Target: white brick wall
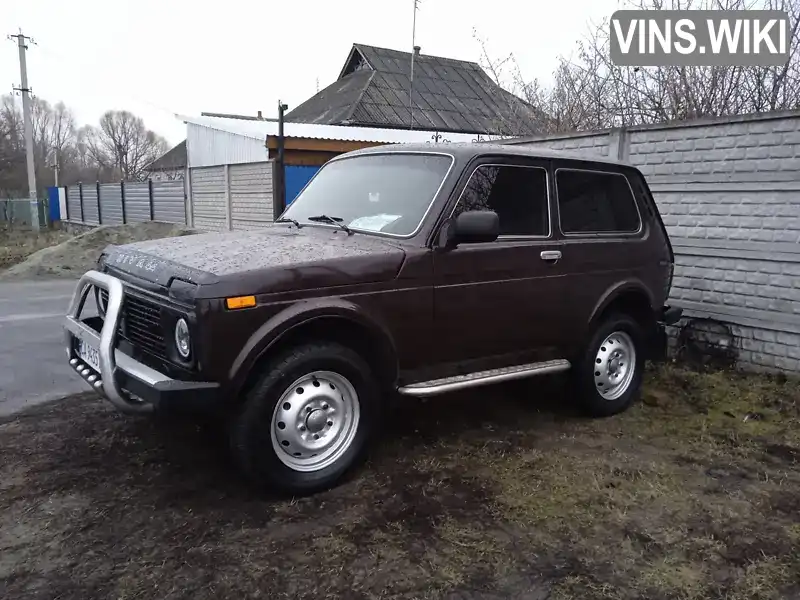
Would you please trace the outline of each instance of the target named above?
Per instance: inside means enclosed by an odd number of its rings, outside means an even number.
[[[736,182],[800,182],[800,116],[796,115],[782,119],[766,119],[729,123],[714,123],[705,125],[629,130],[629,161],[638,166],[652,184],[663,182],[727,183]]]
[[[688,316],[713,318],[729,325],[736,338],[739,365],[751,368],[800,372],[800,173],[800,111],[768,115],[736,117],[720,120],[604,131],[579,136],[524,140],[525,144],[565,150],[568,138],[573,149],[625,159],[640,168],[647,178],[675,248],[676,266],[671,302],[684,308]]]
[[[601,155],[602,156],[609,156],[609,137],[608,133],[602,132],[597,134],[571,134],[559,137],[557,136],[549,138],[526,139],[525,145],[536,146],[559,151],[576,152]]]

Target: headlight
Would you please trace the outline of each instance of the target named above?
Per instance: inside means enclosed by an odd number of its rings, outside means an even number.
[[[97,305],[99,315],[105,319],[107,307],[107,295],[104,299],[103,290],[95,285],[94,291],[95,290],[96,305]]]
[[[178,352],[182,358],[187,359],[189,358],[191,350],[189,327],[185,319],[181,318],[177,321],[175,328],[175,342]]]

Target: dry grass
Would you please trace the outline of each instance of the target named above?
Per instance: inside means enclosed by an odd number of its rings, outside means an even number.
[[[313,497],[291,501],[253,496],[230,471],[222,441],[201,429],[122,417],[91,396],[74,398],[0,424],[0,598],[314,598],[334,596],[353,598],[550,598],[554,599],[721,598],[748,600],[794,597],[800,592],[800,384],[795,380],[721,373],[702,374],[665,366],[650,372],[642,403],[612,419],[588,420],[577,416],[557,379],[404,406],[392,415],[385,438],[366,465],[340,487]]]
[[[30,255],[44,248],[59,244],[69,239],[71,235],[61,230],[48,230],[37,233],[29,230],[19,229],[8,229],[0,226],[0,271],[25,260]]]

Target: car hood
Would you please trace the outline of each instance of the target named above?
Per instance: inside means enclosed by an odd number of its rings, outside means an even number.
[[[306,226],[299,230],[294,227],[274,225],[257,231],[190,235],[139,242],[120,246],[109,246],[104,252],[104,264],[113,269],[167,287],[176,279],[207,287],[224,285],[226,294],[235,289],[242,295],[302,288],[314,288],[389,280],[397,276],[405,255],[401,246],[391,240],[361,234],[347,235],[344,231],[324,227]]]

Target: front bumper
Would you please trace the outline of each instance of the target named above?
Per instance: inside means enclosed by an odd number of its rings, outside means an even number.
[[[158,409],[204,408],[215,403],[219,394],[219,383],[187,381],[174,379],[136,360],[115,348],[124,294],[123,285],[119,279],[97,271],[88,271],[79,281],[66,316],[64,325],[67,356],[70,364],[93,388],[108,399],[120,411],[129,414],[146,414]],[[89,293],[94,285],[108,291],[108,302],[102,328],[99,332],[79,318]],[[98,349],[100,367],[98,371],[83,361],[76,353],[76,339]]]

